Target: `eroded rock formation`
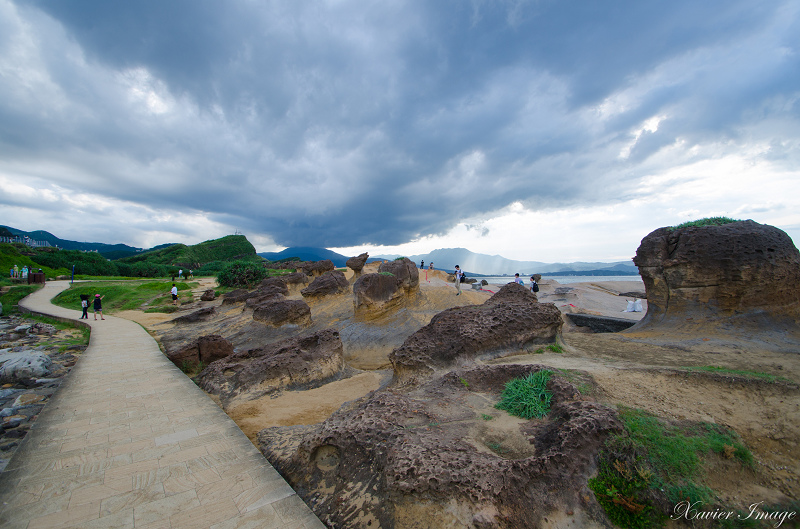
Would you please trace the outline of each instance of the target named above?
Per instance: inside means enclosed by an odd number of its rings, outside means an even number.
[[[306,386],[321,382],[340,373],[344,366],[342,342],[337,331],[328,329],[315,333],[280,341],[258,348],[239,351],[224,359],[212,363],[198,375],[198,385],[207,392],[218,397],[224,408],[255,399],[280,389]]]
[[[349,291],[350,286],[343,272],[337,271],[329,271],[314,279],[309,286],[301,290],[301,294],[305,297],[318,297],[343,293]]]
[[[354,306],[356,313],[362,316],[368,316],[375,317],[379,316],[398,304],[406,295],[406,291],[400,288],[401,282],[392,274],[388,273],[382,274],[376,273],[362,275],[355,282],[353,286]]]
[[[512,283],[502,287],[498,292],[482,304],[448,309],[434,316],[430,323],[412,335],[398,348],[389,355],[395,371],[395,377],[402,380],[426,375],[440,369],[471,361],[478,357],[495,356],[510,350],[527,349],[530,345],[552,342],[560,331],[563,323],[559,309],[552,303],[538,303],[536,295],[521,285]]]
[[[271,299],[270,301],[262,303],[254,308],[253,316],[253,320],[277,327],[284,325],[290,324],[306,326],[311,324],[311,310],[307,303],[301,300]]]
[[[500,413],[492,408],[507,381],[545,368],[537,365],[504,365],[500,366],[478,366],[447,373],[412,392],[380,391],[338,412],[322,423],[312,427],[268,428],[258,434],[259,448],[311,507],[330,526],[343,528],[442,527],[541,528],[542,520],[553,511],[569,512],[577,527],[598,509],[586,485],[599,449],[608,434],[621,428],[614,409],[584,400],[573,386],[562,378],[552,377],[547,387],[552,392],[551,411],[545,419],[520,421],[508,430],[485,418]]]
[[[391,273],[397,278],[400,287],[409,292],[419,287],[419,272],[415,264],[406,257],[405,257],[382,263],[379,267],[378,273]]]
[[[177,367],[181,368],[188,367],[192,368],[197,366],[201,362],[208,364],[233,354],[234,350],[232,344],[220,335],[205,335],[195,340],[185,346],[173,351],[167,351],[167,356]]]
[[[754,326],[764,329],[771,327],[796,327],[800,313],[800,254],[789,236],[780,229],[748,220],[715,226],[676,228],[659,228],[645,237],[638,248],[634,262],[638,267],[645,285],[648,307],[646,315],[631,331],[665,323],[679,323],[684,326],[689,321],[719,325]]]
[[[307,276],[316,277],[335,270],[335,266],[331,260],[321,260],[319,261],[312,261],[304,262],[299,266],[298,270],[302,270]]]
[[[346,266],[353,270],[357,276],[361,273],[369,257],[369,254],[365,252],[357,256],[349,258],[346,262]]]

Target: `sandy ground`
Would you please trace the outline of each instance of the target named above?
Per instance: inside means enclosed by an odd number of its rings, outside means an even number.
[[[757,464],[757,472],[723,469],[706,477],[707,484],[721,493],[724,500],[739,505],[746,501],[774,501],[800,498],[800,388],[800,354],[772,352],[733,346],[713,334],[692,336],[692,340],[671,341],[662,339],[650,341],[643,334],[587,334],[584,330],[565,325],[562,337],[565,352],[514,356],[493,361],[497,363],[538,363],[561,369],[582,371],[591,374],[595,381],[594,397],[608,404],[640,408],[670,419],[713,422],[733,428],[753,451]],[[302,392],[289,391],[242,405],[228,412],[252,440],[263,427],[302,425],[321,422],[345,402],[359,398],[378,388],[387,371],[372,371],[369,367],[386,369],[386,348],[365,349],[350,354],[346,361],[363,371],[354,377]],[[631,297],[618,294],[645,290],[642,282],[596,282],[561,285],[551,280],[543,280],[538,294],[540,302],[553,302],[565,313],[574,312],[639,320],[645,314],[624,312]],[[420,276],[420,293],[405,310],[409,312],[404,330],[422,327],[438,312],[452,306],[483,303],[493,292],[474,290],[465,284],[463,296],[455,296],[455,286],[440,272]],[[789,380],[770,383],[738,377],[687,373],[686,367],[711,365],[778,375]],[[321,325],[340,320],[352,306],[351,298],[345,296],[341,299],[311,303],[313,318]],[[118,315],[137,321],[157,335],[170,326],[171,314],[147,314],[132,311]],[[375,327],[392,326],[391,320],[375,320]],[[196,300],[209,284],[197,288]]]

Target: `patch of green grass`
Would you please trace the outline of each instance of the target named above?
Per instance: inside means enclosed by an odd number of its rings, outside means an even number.
[[[486,421],[492,420],[493,418],[493,416],[489,414],[481,414],[481,418]]]
[[[90,310],[91,312],[92,301],[97,293],[103,296],[102,304],[104,313],[111,313],[124,310],[139,310],[150,303],[161,304],[171,303],[171,297],[169,293],[172,286],[172,281],[143,281],[126,281],[122,282],[112,281],[77,283],[54,298],[53,303],[59,306],[78,310],[80,306],[80,295],[85,294],[89,296]],[[180,298],[185,301],[188,295],[191,300],[191,289],[198,283],[186,282],[175,282]]]
[[[18,306],[19,301],[30,294],[39,289],[42,285],[22,285],[20,286],[12,286],[7,292],[0,296],[0,303],[2,303],[4,315],[21,313]]]
[[[459,378],[460,383],[466,388],[469,389],[469,383],[465,378],[461,377],[462,378]]]
[[[508,451],[499,443],[495,442],[491,442],[487,444],[488,448],[499,455],[503,455]]]
[[[552,374],[548,369],[529,374],[523,378],[517,378],[507,382],[499,403],[495,405],[495,408],[504,410],[511,414],[525,419],[538,418],[544,417],[549,411],[552,393],[545,388]]]
[[[561,345],[556,343],[554,343],[547,346],[547,350],[551,351],[552,352],[562,354],[564,351]]]
[[[734,219],[726,217],[706,217],[708,218],[699,219],[692,221],[685,222],[681,224],[671,227],[670,231],[683,228],[690,227],[717,226],[741,221],[738,219]]]
[[[695,367],[684,367],[683,369],[690,371],[695,371],[715,373],[732,375],[746,378],[763,380],[768,382],[773,383],[779,380],[785,382],[793,382],[792,380],[762,372],[732,369],[719,366],[699,366]]]
[[[668,423],[642,410],[623,408],[619,411],[625,432],[610,437],[601,452],[598,475],[589,480],[589,485],[613,522],[623,528],[660,527],[669,513],[659,512],[653,505],[684,501],[710,503],[715,499],[715,492],[697,481],[703,476],[703,460],[708,454],[715,453],[724,458],[736,457],[745,467],[754,468],[753,455],[734,432],[715,424],[701,423],[680,427]]]

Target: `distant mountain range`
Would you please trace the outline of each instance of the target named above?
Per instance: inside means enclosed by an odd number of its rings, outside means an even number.
[[[433,250],[431,253],[406,256],[417,264],[423,259],[428,266],[433,260],[435,268],[450,271],[457,264],[468,273],[475,275],[512,275],[519,272],[522,276],[538,273],[542,274],[595,275],[639,275],[638,268],[629,261],[607,263],[597,262],[548,263],[533,261],[517,261],[498,256],[475,253],[463,248]],[[346,261],[350,256],[345,256],[324,248],[304,247],[292,247],[279,252],[265,252],[257,254],[271,261],[275,261],[296,257],[305,261],[329,259],[338,267],[344,267]],[[384,259],[390,261],[402,255],[378,255],[370,257],[369,262]]]
[[[520,261],[508,259],[501,256],[475,253],[463,248],[436,249],[430,253],[404,256],[416,263],[424,260],[427,267],[432,261],[436,269],[451,271],[457,263],[466,273],[474,275],[512,275],[519,272],[522,277],[537,273],[547,275],[639,275],[638,268],[629,261],[606,263],[596,262],[548,263],[533,261]],[[93,242],[78,242],[61,239],[49,232],[40,230],[28,232],[5,226],[0,226],[1,232],[4,228],[16,236],[27,236],[35,240],[48,242],[52,245],[65,249],[73,249],[85,251],[96,251],[108,259],[114,260],[136,255],[146,250],[122,244],[109,244]],[[337,268],[345,267],[349,257],[324,248],[308,247],[291,247],[279,252],[263,252],[257,254],[270,261],[297,258],[304,261],[331,260]],[[403,255],[377,255],[369,257],[369,262],[385,259],[392,260]],[[174,244],[163,244],[145,251],[156,250],[169,247]]]

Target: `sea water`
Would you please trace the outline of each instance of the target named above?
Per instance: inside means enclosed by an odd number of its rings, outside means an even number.
[[[636,282],[642,282],[641,276],[636,275],[608,276],[604,275],[588,276],[577,276],[542,276],[542,281],[549,280],[554,280],[561,284],[585,282],[627,281]],[[514,277],[504,276],[487,276],[485,277],[474,277],[479,282],[484,279],[491,285],[503,285],[514,281]],[[530,276],[521,277],[527,287],[530,283]]]

